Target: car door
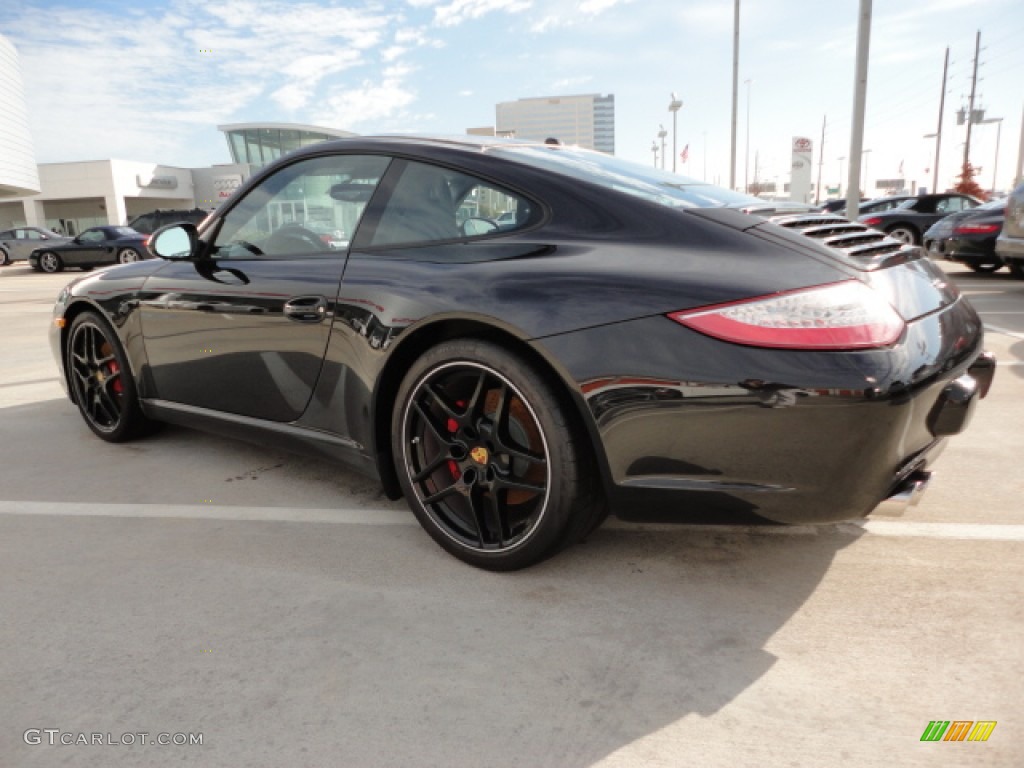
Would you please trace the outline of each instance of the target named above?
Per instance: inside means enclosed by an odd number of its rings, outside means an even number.
[[[66,245],[61,246],[57,249],[66,266],[80,266],[92,264],[104,260],[104,255],[107,250],[107,233],[101,228],[92,228],[85,231]]]
[[[368,199],[389,164],[387,157],[336,154],[305,159],[284,167],[253,188],[205,231],[207,256],[197,261],[171,261],[146,281],[140,304],[145,350],[156,396],[165,401],[274,421],[290,422],[302,415],[316,383],[331,330],[338,288],[349,251],[331,247],[303,225],[306,220],[330,220],[346,231],[354,231]]]

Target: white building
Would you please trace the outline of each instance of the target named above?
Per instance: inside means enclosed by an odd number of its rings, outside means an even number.
[[[158,209],[215,209],[262,166],[297,148],[322,141],[356,134],[313,126],[269,123],[218,126],[228,140],[229,151],[236,162],[203,168],[187,168],[115,159],[34,165],[29,144],[28,165],[20,154],[17,178],[20,186],[10,183],[8,197],[0,196],[0,230],[29,225],[40,226],[74,236],[92,226],[126,224],[137,216]],[[4,158],[9,154],[5,151],[0,154],[0,185],[4,184]],[[27,125],[24,127],[24,143],[28,143]],[[29,179],[35,186],[25,186]],[[5,49],[0,44],[0,57]]]
[[[0,34],[0,200],[13,196],[38,192],[40,187],[28,125],[23,85],[17,50],[4,36]]]
[[[496,104],[496,135],[512,135],[520,139],[542,141],[548,138],[556,138],[564,144],[576,145],[612,154],[615,150],[615,118],[614,95],[587,94],[564,96],[527,98]]]

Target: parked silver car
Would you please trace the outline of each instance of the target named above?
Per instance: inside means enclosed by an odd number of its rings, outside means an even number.
[[[32,251],[47,245],[57,245],[69,242],[71,238],[65,237],[44,229],[33,226],[26,226],[0,231],[0,265],[7,265],[14,261],[26,261]]]
[[[1013,190],[1008,200],[1004,223],[1002,231],[996,242],[996,253],[1003,263],[1008,266],[1013,276],[1019,279],[1024,279],[1024,181]]]

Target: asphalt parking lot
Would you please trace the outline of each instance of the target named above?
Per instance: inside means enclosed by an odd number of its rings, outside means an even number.
[[[903,517],[810,528],[610,523],[581,545],[531,570],[504,576],[473,570],[443,553],[419,528],[404,504],[386,501],[373,483],[333,465],[175,428],[140,442],[112,447],[92,436],[60,389],[46,339],[53,298],[74,273],[42,276],[21,265],[0,269],[0,431],[4,455],[0,479],[0,766],[482,766],[1019,766],[1024,764],[1024,473],[1024,281],[944,265],[986,319],[988,348],[1000,358],[995,383],[967,432],[950,441],[923,502]],[[932,720],[998,722],[987,742],[921,742],[922,733]],[[152,744],[159,734],[201,736],[202,744]]]

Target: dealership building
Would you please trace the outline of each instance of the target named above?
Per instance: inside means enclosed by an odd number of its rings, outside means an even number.
[[[4,36],[0,34],[0,102],[3,106],[0,113],[0,204],[14,197],[38,192],[40,187],[28,125],[23,85],[17,50]]]
[[[33,224],[74,236],[91,226],[125,224],[137,216],[158,209],[215,209],[258,169],[289,151],[325,140],[356,135],[323,127],[274,123],[252,123],[217,126],[225,135],[231,162],[202,168],[189,168],[115,159],[89,161],[35,164],[23,109],[20,134],[9,113],[0,125],[0,140],[17,150],[11,159],[5,151],[0,162],[0,230]],[[8,72],[0,71],[0,89],[14,90],[9,83],[19,83],[15,50],[0,37],[0,67],[7,67]],[[7,135],[14,135],[15,141],[8,142]]]

